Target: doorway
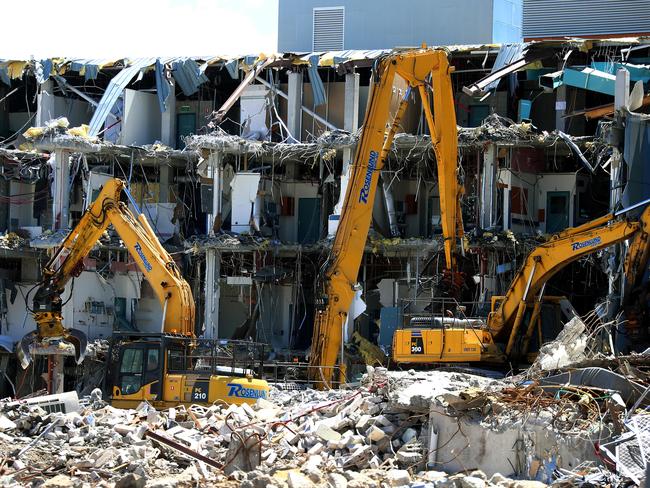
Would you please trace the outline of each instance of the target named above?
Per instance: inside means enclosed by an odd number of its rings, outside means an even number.
[[[297,241],[302,244],[310,244],[316,242],[320,236],[320,214],[321,198],[299,198],[298,203],[298,232]]]
[[[178,113],[177,116],[177,127],[176,146],[178,149],[182,149],[185,147],[184,138],[192,134],[196,133],[196,113]]]
[[[559,192],[547,192],[546,213],[546,233],[556,233],[566,229],[569,225],[569,212],[570,192],[566,191]]]

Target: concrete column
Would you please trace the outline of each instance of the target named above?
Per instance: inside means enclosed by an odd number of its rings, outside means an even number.
[[[303,81],[301,72],[291,72],[288,76],[288,100],[287,123],[287,127],[290,133],[297,141],[301,140],[302,105],[303,89]]]
[[[359,97],[360,75],[357,73],[347,73],[345,79],[345,94],[344,117],[344,129],[351,132],[356,131],[359,126],[359,120],[358,116],[359,112]]]
[[[503,230],[505,231],[510,229],[509,221],[510,219],[510,188],[503,188]]]
[[[207,229],[209,235],[214,235],[215,229],[221,228],[222,210],[223,178],[223,153],[220,151],[212,151],[209,156],[208,169],[208,174],[212,179],[213,183],[212,204],[212,212],[207,215]]]
[[[172,183],[172,167],[168,164],[164,164],[160,166],[159,181],[159,203],[169,203],[170,199],[170,187]]]
[[[359,87],[360,75],[357,73],[347,73],[345,81],[345,95],[344,118],[344,130],[351,132],[355,132],[359,127]],[[342,202],[349,180],[349,167],[353,161],[354,156],[354,152],[353,148],[347,148],[343,150],[343,164],[341,182],[341,197],[337,206],[339,215],[341,210]]]
[[[214,339],[219,338],[219,315],[220,293],[219,279],[220,273],[220,253],[214,249],[206,249],[206,256],[205,281],[205,299],[204,324],[205,328],[203,337],[209,339]]]
[[[616,74],[615,97],[614,103],[616,112],[614,130],[623,133],[625,114],[624,108],[629,105],[630,75],[626,69],[619,69]],[[622,199],[623,189],[622,183],[623,181],[622,174],[624,170],[622,155],[618,146],[613,146],[612,151],[610,170],[610,211],[614,211],[616,207]],[[623,273],[613,272],[608,276],[608,293],[611,303],[609,317],[613,318],[618,311],[624,298],[622,293],[625,277]],[[613,255],[614,270],[618,269],[621,262],[624,258],[624,245],[618,244],[610,248]],[[616,335],[617,343],[626,341],[621,337]]]
[[[489,144],[485,146],[483,157],[483,170],[481,178],[481,194],[480,217],[480,222],[481,228],[486,229],[493,225],[493,216],[495,196],[496,165],[497,149],[496,145]]]
[[[50,79],[40,85],[40,89],[37,96],[37,111],[34,123],[35,126],[44,126],[47,121],[57,116],[54,107],[54,96],[53,92],[54,82]]]
[[[566,110],[567,99],[566,94],[567,87],[563,84],[555,90],[556,96],[555,111],[556,115],[556,129],[561,131],[565,131],[566,121],[564,117]]]
[[[359,85],[360,75],[357,73],[347,73],[345,81],[344,129],[350,132],[355,132],[359,126]],[[341,190],[338,202],[334,206],[333,213],[331,217],[335,216],[340,217],[344,199],[350,176],[350,167],[353,161],[354,155],[354,148],[345,148],[343,151],[343,162],[340,183]],[[328,226],[328,236],[333,237],[338,227],[339,219],[329,219]]]
[[[9,227],[9,211],[10,207],[9,203],[4,205],[0,205],[0,233],[6,232]],[[6,197],[10,195],[10,181],[4,178],[0,178],[0,196]]]
[[[166,102],[167,109],[161,115],[161,142],[169,147],[176,148],[176,108],[175,87],[175,83],[172,83],[170,87],[170,92]]]
[[[621,110],[629,105],[630,81],[630,73],[625,69],[619,69],[616,74],[615,91],[615,110]]]
[[[68,150],[56,149],[54,155],[54,175],[52,188],[53,204],[53,209],[52,230],[68,229],[69,225],[69,217],[70,177],[70,170],[69,166],[70,154]]]

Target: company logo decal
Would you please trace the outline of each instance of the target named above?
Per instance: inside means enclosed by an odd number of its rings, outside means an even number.
[[[368,163],[367,172],[365,177],[364,184],[360,192],[359,198],[359,202],[367,203],[369,195],[370,188],[373,172],[376,169],[378,157],[378,153],[375,151],[371,151],[370,156]]]

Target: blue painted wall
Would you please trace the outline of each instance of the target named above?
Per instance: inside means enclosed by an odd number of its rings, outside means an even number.
[[[313,7],[345,7],[344,49],[380,49],[398,46],[419,46],[423,41],[430,45],[473,44],[500,42],[518,42],[521,38],[521,22],[522,0],[323,0],[279,0],[278,33],[278,51],[283,52],[308,52],[312,50],[313,32]]]
[[[523,0],[493,0],[492,35],[493,42],[498,43],[508,43],[521,42],[522,38],[523,8]]]

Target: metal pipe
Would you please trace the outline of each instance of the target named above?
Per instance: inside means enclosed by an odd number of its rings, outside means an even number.
[[[387,213],[391,236],[395,237],[399,237],[400,233],[399,228],[397,221],[397,217],[394,204],[394,200],[392,192],[389,184],[386,180],[382,174],[382,185]]]
[[[163,310],[161,326],[161,331],[164,331],[165,329],[165,325],[167,309],[169,296],[167,296],[164,303]]]
[[[332,130],[339,130],[338,128],[323,118],[318,115],[313,111],[304,106],[301,106],[302,111],[303,111],[309,115],[314,119],[328,128]],[[289,98],[287,94],[272,85],[265,80],[258,76],[255,79],[268,88],[272,89],[279,95],[288,100]]]
[[[640,207],[644,207],[650,203],[650,198],[647,199],[637,203],[618,211],[614,212],[614,216],[616,217],[623,214],[631,211],[636,209]]]
[[[528,293],[532,282],[533,277],[535,273],[536,267],[538,263],[537,259],[533,263],[533,267],[529,276],[527,283],[526,288],[523,295],[522,301],[526,303]]]

